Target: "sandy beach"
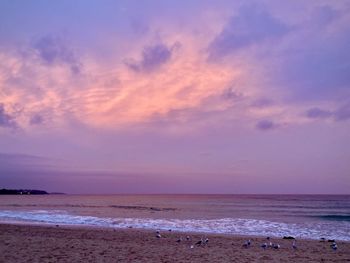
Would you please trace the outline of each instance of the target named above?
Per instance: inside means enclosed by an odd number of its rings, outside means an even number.
[[[186,234],[166,231],[160,232],[162,238],[157,238],[155,232],[135,229],[114,229],[81,228],[62,226],[44,226],[0,224],[0,262],[350,262],[350,242],[337,242],[339,250],[333,251],[330,247],[330,242],[323,243],[315,240],[297,240],[298,248],[294,251],[291,240],[271,239],[272,243],[280,243],[281,249],[270,248],[266,249],[261,248],[261,244],[266,242],[266,238],[250,238],[252,243],[248,249],[241,246],[248,237],[241,237],[222,235],[207,235],[209,242],[204,246],[194,245],[203,235],[190,233],[191,241],[186,240]],[[176,242],[181,235],[184,241]]]

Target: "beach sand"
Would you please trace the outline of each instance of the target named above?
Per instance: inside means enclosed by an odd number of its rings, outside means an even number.
[[[209,243],[205,246],[195,246],[191,250],[190,246],[200,239],[202,235],[198,234],[190,234],[192,241],[183,241],[177,244],[176,240],[181,236],[185,238],[186,234],[177,232],[161,231],[162,238],[157,238],[154,231],[131,229],[114,229],[84,228],[61,226],[40,226],[0,224],[0,262],[350,262],[350,242],[337,242],[339,250],[333,251],[330,247],[331,243],[307,240],[297,240],[298,250],[293,250],[292,241],[272,238],[271,241],[280,244],[281,248],[277,250],[270,248],[265,250],[260,247],[261,243],[266,242],[266,238],[250,238],[253,244],[248,249],[241,246],[247,238],[225,235],[208,235]]]

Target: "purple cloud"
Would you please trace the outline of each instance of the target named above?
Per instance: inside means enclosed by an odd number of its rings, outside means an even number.
[[[48,36],[44,36],[34,43],[33,47],[38,53],[41,59],[46,63],[50,65],[60,63],[66,64],[70,66],[72,73],[77,74],[81,72],[81,64],[76,57],[76,56],[72,50],[68,48],[62,39],[58,37]]]
[[[350,104],[348,104],[346,105],[341,107],[337,110],[334,113],[335,120],[340,121],[344,121],[350,119]]]
[[[152,46],[148,46],[143,49],[141,61],[138,62],[131,60],[124,63],[131,69],[135,71],[150,71],[154,70],[158,68],[162,65],[169,61],[172,55],[172,48],[168,48],[166,45],[162,44],[157,44]]]
[[[243,98],[245,96],[241,93],[236,91],[232,88],[229,88],[225,90],[224,91],[222,95],[223,98],[229,100],[238,100]]]
[[[256,127],[259,131],[260,130],[264,131],[271,130],[277,127],[277,126],[273,121],[269,120],[263,120],[259,121],[256,125]]]
[[[340,107],[336,110],[335,111],[325,110],[318,108],[312,108],[307,111],[306,114],[307,117],[313,119],[324,119],[333,118],[333,120],[338,121],[345,121],[349,119],[350,119],[350,104],[347,104]]]
[[[17,125],[13,116],[12,116],[6,112],[3,104],[1,102],[0,104],[0,127],[11,128],[15,128]]]
[[[293,43],[289,43],[292,48],[287,49],[279,55],[284,58],[275,70],[281,72],[278,74],[281,78],[280,85],[289,87],[287,88],[293,91],[292,95],[298,100],[316,100],[321,98],[332,99],[336,99],[339,94],[349,89],[350,77],[350,55],[349,51],[350,39],[350,31],[348,27],[336,26],[331,25],[336,20],[341,20],[342,14],[335,11],[330,7],[325,6],[316,10],[308,23],[302,27],[298,28],[300,32],[311,34],[309,38]],[[327,28],[332,28],[333,32],[329,35]]]
[[[331,117],[333,115],[331,111],[325,110],[316,107],[314,108],[309,108],[311,109],[307,110],[306,115],[308,118],[315,119],[323,119]]]
[[[274,17],[266,10],[253,5],[254,6],[245,6],[240,9],[239,15],[232,17],[228,23],[224,27],[220,34],[212,42],[209,47],[209,58],[213,59],[222,57],[232,52],[242,48],[250,46],[254,44],[262,42],[267,39],[272,38],[280,37],[286,34],[290,29],[289,27]]]
[[[39,114],[33,114],[35,115],[31,116],[30,120],[30,124],[33,125],[39,125],[43,123],[44,122],[44,118]]]

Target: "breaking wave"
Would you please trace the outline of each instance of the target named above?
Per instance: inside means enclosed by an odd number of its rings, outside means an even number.
[[[350,232],[345,230],[350,228],[349,222],[337,222],[343,224],[341,228],[337,225],[333,225],[332,222],[308,223],[286,223],[255,219],[232,218],[210,219],[162,219],[140,218],[108,218],[92,216],[74,215],[62,210],[48,210],[16,211],[0,211],[0,220],[4,222],[23,222],[28,223],[51,224],[80,225],[119,228],[136,228],[147,229],[170,230],[185,232],[199,232],[225,234],[281,237],[286,235],[301,238],[318,239],[322,237],[330,238],[340,240],[350,241]]]

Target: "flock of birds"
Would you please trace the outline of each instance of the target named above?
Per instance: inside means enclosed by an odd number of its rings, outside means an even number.
[[[273,243],[270,241],[270,237],[267,237],[267,242],[261,244],[260,247],[265,250],[266,249],[270,248],[275,249],[280,249],[281,245],[277,243]],[[190,246],[191,249],[193,249],[195,245],[198,246],[204,246],[208,245],[209,241],[210,240],[206,237],[202,237],[202,238]],[[249,239],[243,243],[242,247],[247,249],[248,248],[252,246],[252,241]],[[185,240],[181,237],[176,240],[177,244],[178,243],[185,241],[190,242],[192,241],[190,236],[186,236]],[[333,242],[330,246],[334,251],[338,249],[337,243],[333,240],[328,240],[328,242]],[[296,241],[293,237],[292,248],[295,250],[299,249],[298,248],[296,242]],[[159,230],[157,231],[156,232],[156,238],[162,238],[162,237]],[[326,242],[325,238],[321,238],[320,242]]]
[[[270,237],[267,237],[268,242],[263,243],[259,246],[264,250],[270,248],[276,249],[280,249],[281,247],[281,245],[277,243],[276,244],[271,242],[270,239]],[[250,239],[246,241],[245,241],[242,247],[247,248],[249,248],[250,247],[252,243]],[[293,239],[292,248],[296,250],[297,248],[296,241],[294,240]]]

